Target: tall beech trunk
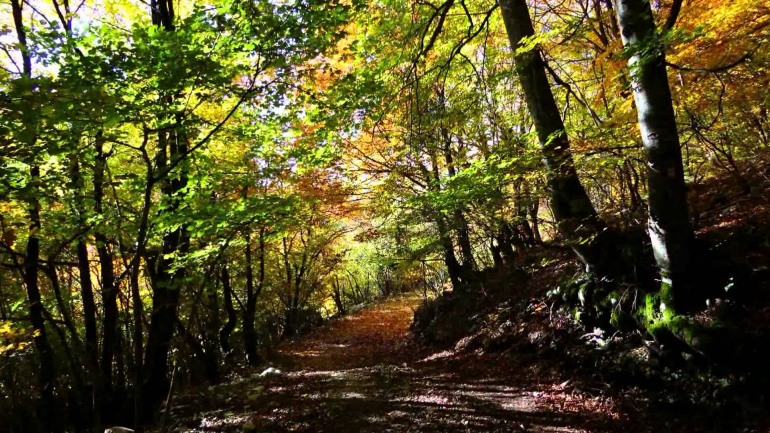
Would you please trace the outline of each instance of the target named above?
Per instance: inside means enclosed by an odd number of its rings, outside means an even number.
[[[578,177],[574,164],[566,131],[546,74],[544,61],[538,48],[520,51],[522,41],[535,35],[533,24],[525,0],[499,0],[503,19],[510,43],[514,51],[515,69],[522,86],[527,106],[534,123],[544,160],[550,192],[551,206],[560,232],[568,241],[572,248],[591,271],[602,277],[611,275],[607,242],[602,242],[607,227],[599,217]]]
[[[34,161],[30,167],[28,199],[27,203],[30,233],[27,240],[24,258],[24,284],[26,289],[29,306],[30,320],[34,333],[33,341],[39,358],[39,378],[41,389],[41,396],[39,409],[39,416],[46,429],[53,432],[57,432],[63,430],[58,418],[58,407],[54,393],[56,373],[54,354],[47,335],[44,317],[44,309],[38,282],[40,267],[40,243],[39,232],[41,228],[39,194],[37,190],[40,182],[40,168]],[[22,77],[28,80],[32,79],[32,67],[31,56],[28,49],[26,34],[23,21],[23,5],[21,0],[11,0],[12,14],[22,60]],[[30,136],[36,136],[35,126],[34,122],[23,127],[32,129]]]
[[[44,309],[38,282],[40,266],[39,258],[40,248],[40,240],[37,234],[41,228],[39,203],[34,192],[34,198],[29,201],[29,224],[30,234],[27,241],[24,262],[24,280],[29,306],[31,324],[35,332],[33,341],[39,357],[40,379],[42,390],[40,412],[40,418],[49,431],[62,431],[56,416],[51,415],[57,411],[57,405],[54,393],[56,371],[53,351],[48,339],[44,319]],[[39,167],[35,166],[31,170],[31,181],[37,183],[40,178]]]
[[[649,0],[617,0],[615,8],[623,42],[630,55],[628,62],[641,133],[647,161],[649,218],[648,231],[662,282],[662,303],[678,308],[687,298],[691,298],[689,279],[691,268],[690,254],[694,233],[690,223],[681,151],[671,93],[666,70],[664,49],[660,41]]]

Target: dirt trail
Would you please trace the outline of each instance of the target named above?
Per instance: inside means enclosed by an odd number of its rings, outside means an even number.
[[[180,398],[176,403],[178,416],[172,415],[172,430],[202,432],[225,431],[288,432],[542,432],[621,431],[627,423],[617,414],[615,402],[599,393],[579,391],[545,373],[539,375],[536,367],[517,364],[515,357],[468,356],[458,357],[448,352],[433,353],[417,348],[408,338],[408,328],[419,299],[413,296],[393,299],[336,321],[299,340],[285,344],[280,348],[276,367],[281,370],[280,374],[259,377],[261,369],[212,388]]]

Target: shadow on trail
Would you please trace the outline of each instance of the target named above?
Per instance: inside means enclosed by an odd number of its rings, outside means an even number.
[[[180,399],[181,409],[195,407],[195,415],[177,419],[172,430],[202,432],[225,431],[287,432],[579,432],[621,431],[626,424],[617,414],[608,398],[584,395],[564,384],[556,385],[551,378],[541,378],[526,369],[517,370],[517,365],[501,358],[456,358],[449,354],[433,354],[412,344],[408,337],[408,329],[417,297],[407,297],[387,301],[350,317],[341,319],[306,337],[280,347],[277,365],[285,373],[261,379],[258,372]]]

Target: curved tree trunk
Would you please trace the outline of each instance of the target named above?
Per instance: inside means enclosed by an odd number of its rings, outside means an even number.
[[[631,54],[628,60],[640,128],[648,166],[649,215],[648,230],[662,283],[662,302],[666,305],[681,306],[691,297],[689,279],[691,269],[690,254],[694,233],[690,223],[681,151],[671,93],[666,70],[665,57],[648,0],[618,0],[616,6],[618,21],[624,45]]]

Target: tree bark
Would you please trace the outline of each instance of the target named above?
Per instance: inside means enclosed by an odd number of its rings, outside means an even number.
[[[694,233],[690,223],[681,151],[671,93],[666,70],[664,49],[658,35],[649,0],[616,0],[616,10],[623,43],[630,55],[628,61],[639,123],[648,167],[648,203],[649,213],[648,230],[662,283],[662,301],[665,305],[678,307],[690,296],[689,278],[691,270],[690,254]]]

